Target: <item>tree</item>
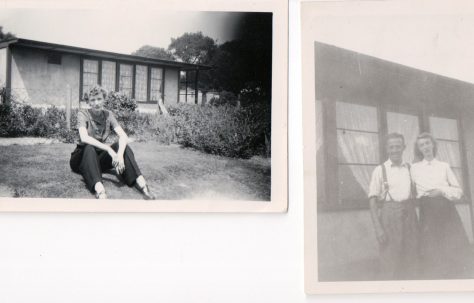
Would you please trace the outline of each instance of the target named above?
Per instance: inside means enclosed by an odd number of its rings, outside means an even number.
[[[136,51],[131,54],[133,55],[145,57],[157,59],[171,60],[175,60],[174,56],[168,51],[165,49],[160,47],[156,47],[148,45],[145,45],[141,47]]]
[[[7,40],[12,39],[17,37],[13,34],[9,32],[4,33],[3,30],[3,26],[0,26],[0,41],[5,40]]]
[[[184,62],[194,64],[207,64],[211,59],[213,54],[217,47],[216,42],[211,38],[202,34],[202,32],[198,32],[194,33],[186,33],[181,36],[177,38],[172,38],[168,50],[170,52],[177,58]]]

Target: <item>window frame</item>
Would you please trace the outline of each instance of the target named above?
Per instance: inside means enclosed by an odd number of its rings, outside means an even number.
[[[165,75],[166,67],[161,65],[144,63],[139,63],[131,61],[121,60],[115,60],[106,58],[91,56],[80,56],[79,86],[79,101],[85,101],[83,97],[84,96],[84,92],[83,88],[84,84],[84,60],[92,60],[98,62],[98,67],[97,84],[101,86],[102,78],[102,65],[103,61],[111,62],[115,63],[115,86],[114,91],[116,92],[120,91],[120,65],[123,64],[132,66],[132,89],[131,98],[136,99],[135,85],[136,77],[136,65],[147,66],[147,101],[137,101],[138,103],[149,104],[157,104],[158,101],[151,100],[150,91],[151,68],[157,68],[162,70],[161,75],[161,88],[160,93],[164,101],[165,79]]]

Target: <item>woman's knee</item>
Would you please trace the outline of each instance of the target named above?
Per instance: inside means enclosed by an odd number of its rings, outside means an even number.
[[[133,150],[127,145],[124,152],[126,154],[128,154],[133,156]]]
[[[88,154],[92,153],[96,154],[96,150],[95,150],[94,146],[90,145],[86,145],[84,148],[83,152],[84,154]]]

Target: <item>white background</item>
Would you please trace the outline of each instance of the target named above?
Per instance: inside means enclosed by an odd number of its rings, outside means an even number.
[[[0,303],[21,302],[231,302],[379,302],[449,302],[473,302],[474,294],[339,295],[323,296],[306,296],[303,287],[304,262],[303,257],[303,221],[301,87],[299,11],[298,1],[290,0],[289,133],[289,150],[290,154],[289,185],[290,199],[288,213],[282,214],[41,214],[0,214]]]

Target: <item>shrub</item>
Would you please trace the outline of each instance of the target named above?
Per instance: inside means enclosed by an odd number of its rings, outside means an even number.
[[[235,106],[237,105],[238,101],[237,97],[231,92],[224,91],[220,93],[219,97],[214,97],[210,99],[209,104],[213,106],[220,106],[224,105]]]
[[[107,96],[104,106],[105,108],[110,110],[118,116],[126,115],[136,110],[138,106],[135,100],[130,98],[129,96],[122,92],[110,91]]]
[[[270,132],[270,120],[269,109],[262,105],[256,105],[245,107],[224,106],[214,107],[203,107],[188,105],[178,105],[179,109],[174,109],[170,111],[174,114],[177,138],[179,143],[185,146],[189,146],[208,153],[232,157],[248,158],[257,154],[265,154],[265,134]]]
[[[4,103],[5,104],[0,104],[0,136],[7,137],[16,137],[26,135],[27,129],[21,115],[22,107],[18,104],[13,102],[8,104]]]

